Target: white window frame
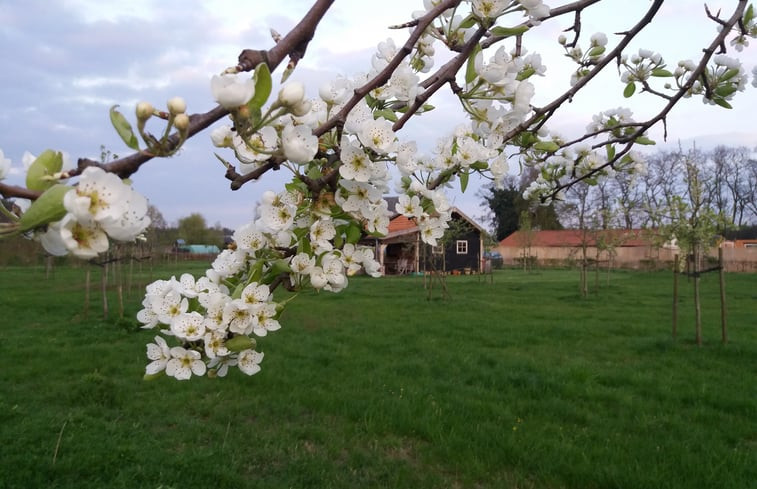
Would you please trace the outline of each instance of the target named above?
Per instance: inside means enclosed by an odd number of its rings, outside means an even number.
[[[468,254],[468,241],[466,240],[457,240],[456,243],[456,253],[459,255],[464,254]]]
[[[432,246],[432,254],[437,255],[442,255],[444,251],[444,247],[441,245],[435,245],[437,246]]]

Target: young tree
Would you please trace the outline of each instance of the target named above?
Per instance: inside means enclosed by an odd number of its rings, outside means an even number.
[[[753,8],[744,0],[732,2],[726,12],[703,12],[716,28],[707,44],[691,47],[697,60],[668,65],[662,54],[629,46],[658,16],[664,0],[652,0],[644,12],[610,40],[604,33],[583,33],[581,19],[587,10],[607,3],[599,0],[580,0],[550,7],[537,0],[424,0],[424,9],[406,17],[404,41],[381,41],[366,74],[336,78],[318,89],[319,98],[309,99],[301,82],[285,83],[271,101],[273,72],[280,71],[284,83],[302,58],[334,0],[316,0],[300,22],[286,35],[273,34],[275,44],[269,49],[244,49],[236,62],[211,79],[211,91],[218,105],[206,113],[188,114],[184,99],[171,98],[163,111],[144,101],[136,106],[136,130],[115,107],[109,111],[114,127],[134,153],[105,163],[81,157],[73,170],[62,172],[62,154],[52,150],[40,154],[28,170],[25,187],[0,183],[2,196],[35,200],[28,210],[3,227],[3,234],[34,233],[51,253],[71,253],[88,259],[107,250],[110,240],[131,241],[149,226],[146,200],[124,181],[156,157],[175,156],[185,141],[221,119],[227,122],[210,133],[233,191],[280,169],[292,176],[283,190],[264,194],[257,219],[234,232],[235,249],[223,250],[205,276],[158,281],[149,286],[138,319],[159,333],[148,347],[147,375],[164,373],[181,380],[207,373],[222,377],[232,365],[249,375],[258,372],[263,355],[256,350],[256,339],[280,328],[279,317],[285,305],[273,301],[272,290],[279,286],[339,291],[347,286],[349,274],[363,267],[372,276],[380,273],[371,249],[360,247],[362,235],[384,235],[393,210],[417,221],[424,242],[434,245],[443,235],[452,214],[443,188],[456,183],[464,190],[474,174],[502,182],[513,155],[523,167],[533,167],[538,175],[523,194],[548,203],[580,180],[591,184],[616,171],[633,171],[643,164],[634,144],[651,144],[647,130],[665,119],[682,99],[693,97],[727,108],[749,80],[739,61],[728,55],[731,45],[742,50],[757,33]],[[618,94],[650,97],[660,103],[653,115],[637,121],[628,109],[608,109],[593,117],[584,134],[568,140],[549,128],[557,113],[578,95],[597,86],[599,74],[619,70]],[[441,140],[432,156],[420,155],[416,143],[401,138],[409,121],[433,109],[429,102],[438,91],[447,89],[458,98],[466,119]],[[576,66],[561,91],[543,102],[534,98],[538,78],[546,73],[540,55],[525,49],[542,26],[563,30],[558,46]],[[383,196],[390,189],[391,169],[401,175],[400,202],[391,210]],[[63,180],[77,178],[76,187]]]
[[[686,268],[693,278],[694,308],[695,312],[695,337],[697,345],[702,345],[701,301],[700,296],[700,279],[705,251],[715,243],[718,230],[722,228],[722,215],[718,214],[709,204],[705,195],[705,185],[703,180],[702,169],[706,155],[694,148],[685,153],[680,152],[677,156],[684,170],[686,188],[684,195],[672,197],[672,206],[664,210],[667,224],[663,228],[664,235],[669,239],[675,238],[678,242],[680,247],[687,252],[687,263],[691,266]]]

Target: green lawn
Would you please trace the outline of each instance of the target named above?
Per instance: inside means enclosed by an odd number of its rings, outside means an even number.
[[[757,484],[757,275],[727,275],[730,344],[720,345],[717,275],[704,277],[704,347],[694,345],[691,286],[683,279],[678,341],[670,339],[671,274],[617,271],[587,299],[579,298],[577,271],[499,271],[490,285],[475,276],[449,277],[450,300],[428,299],[420,277],[354,278],[343,293],[301,293],[282,316],[283,328],[259,342],[266,355],[261,373],[249,378],[234,370],[226,379],[142,381],[146,345],[155,334],[135,328],[141,293],[133,287],[121,321],[114,291],[110,294],[111,321],[99,318],[98,271],[93,272],[92,306],[87,320],[83,317],[84,270],[61,268],[48,280],[41,268],[3,268],[0,277],[0,488],[34,487],[55,488],[394,488],[706,488],[751,489]],[[153,270],[151,279],[166,278],[176,272]],[[148,281],[146,269],[135,281]],[[200,274],[207,264],[193,264]]]

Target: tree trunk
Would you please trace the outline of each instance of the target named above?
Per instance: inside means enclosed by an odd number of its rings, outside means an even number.
[[[49,279],[51,274],[53,273],[53,257],[52,255],[48,255],[45,262],[46,264],[46,279]]]
[[[695,330],[696,344],[701,347],[702,343],[702,335],[701,312],[700,287],[700,250],[695,246],[693,257],[693,262],[692,266],[694,279],[694,296],[695,318]]]
[[[85,282],[85,293],[83,311],[83,315],[84,319],[87,319],[90,306],[90,298],[91,276],[91,265],[86,263]]]
[[[587,251],[585,247],[583,247],[582,250],[581,268],[580,279],[580,289],[581,297],[585,298],[588,297],[587,272]]]
[[[721,323],[722,343],[725,344],[728,342],[727,325],[727,309],[726,304],[725,281],[725,274],[723,254],[723,248],[718,248],[719,267],[721,312]]]
[[[108,264],[107,262],[102,266],[101,277],[101,288],[102,298],[103,316],[104,320],[108,318],[108,300],[107,293],[108,271]]]
[[[672,338],[675,340],[677,336],[677,328],[678,310],[677,306],[678,302],[678,286],[680,259],[677,253],[674,258],[673,281],[673,293],[672,316]]]

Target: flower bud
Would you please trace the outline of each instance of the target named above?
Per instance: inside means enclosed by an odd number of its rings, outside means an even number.
[[[172,115],[183,114],[186,110],[186,103],[183,98],[179,97],[174,97],[169,100],[167,104],[169,111]]]
[[[302,100],[300,103],[296,104],[291,107],[291,113],[296,117],[302,117],[308,114],[312,107],[312,103],[307,100]]]
[[[142,102],[138,103],[136,107],[136,115],[138,119],[144,121],[150,118],[154,114],[154,109],[152,105],[148,102]]]
[[[282,87],[277,98],[281,104],[288,107],[292,107],[301,103],[304,99],[305,91],[303,84],[298,82],[291,82]]]
[[[154,380],[159,378],[165,375],[165,370],[162,370],[158,372],[153,374],[149,374],[145,373],[143,377],[143,380],[148,381]]]
[[[255,348],[256,344],[255,340],[245,335],[238,335],[226,341],[226,346],[229,351],[236,352],[238,353],[247,349],[251,349]]]
[[[174,125],[178,131],[183,132],[187,131],[190,121],[188,116],[184,113],[180,113],[175,116],[174,121]]]

